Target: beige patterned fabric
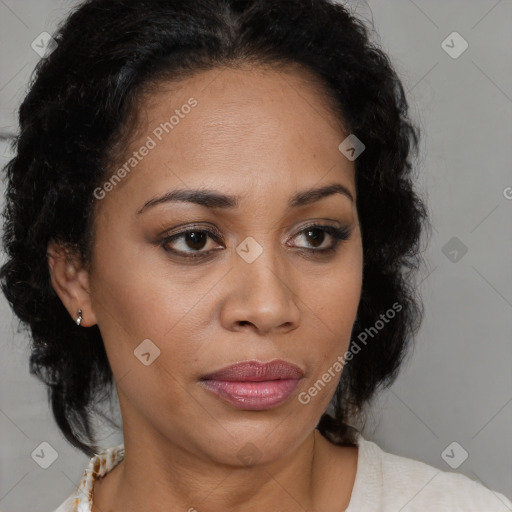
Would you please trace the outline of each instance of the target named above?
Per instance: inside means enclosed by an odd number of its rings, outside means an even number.
[[[124,458],[124,445],[122,444],[114,447],[108,448],[92,457],[87,467],[84,472],[79,486],[75,493],[66,500],[55,512],[92,512],[93,489],[95,480],[100,479],[120,463]]]

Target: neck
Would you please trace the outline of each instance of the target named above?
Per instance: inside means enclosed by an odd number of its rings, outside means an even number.
[[[274,510],[277,502],[281,512],[295,512],[307,510],[323,511],[332,510],[334,503],[339,511],[348,506],[357,468],[357,448],[334,446],[316,430],[312,431],[297,448],[282,457],[271,462],[249,466],[224,464],[205,458],[144,429],[125,429],[124,439],[125,449],[125,459],[102,479],[95,482],[93,512],[121,512],[179,510],[191,512],[222,512]],[[135,437],[128,432],[138,432]]]

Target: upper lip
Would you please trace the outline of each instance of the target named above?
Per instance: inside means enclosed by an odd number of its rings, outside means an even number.
[[[234,364],[209,374],[201,378],[201,380],[240,381],[251,381],[256,382],[285,379],[298,379],[303,376],[303,372],[298,366],[283,360],[277,359],[264,363],[254,360]]]

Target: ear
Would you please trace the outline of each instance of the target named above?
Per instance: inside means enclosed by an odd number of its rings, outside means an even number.
[[[92,306],[90,294],[89,279],[89,275],[87,270],[83,268],[79,257],[68,248],[52,241],[48,245],[47,252],[48,262],[52,286],[71,316],[74,322],[78,316],[78,310],[82,309],[82,320],[80,325],[84,327],[94,326],[97,322]]]

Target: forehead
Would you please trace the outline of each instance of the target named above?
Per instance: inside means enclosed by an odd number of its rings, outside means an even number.
[[[326,136],[334,136],[337,141],[346,132],[342,118],[338,111],[336,102],[327,89],[312,72],[297,64],[281,66],[267,64],[258,66],[248,65],[238,68],[222,67],[200,72],[178,81],[164,80],[145,90],[134,113],[136,121],[133,126],[132,137],[126,138],[133,140],[152,132],[163,124],[171,122],[172,137],[166,137],[168,143],[176,142],[180,144],[189,140],[200,148],[202,142],[229,137],[239,142],[246,140],[248,136],[265,136],[269,138],[278,131],[280,136],[299,134],[302,138],[324,140]],[[197,105],[191,113],[186,104],[193,98]]]
[[[229,192],[238,195],[251,195],[251,191],[268,195],[270,188],[273,193],[284,187],[293,191],[308,185],[313,185],[324,177],[331,181],[342,174],[344,183],[354,186],[353,165],[339,152],[338,147],[346,135],[341,119],[333,108],[327,92],[320,83],[300,68],[251,67],[242,69],[222,68],[202,72],[177,82],[168,81],[159,83],[157,88],[146,91],[138,106],[137,119],[130,137],[125,138],[126,148],[113,170],[124,164],[145,145],[151,148],[116,189],[120,190],[132,181],[128,188],[138,195],[150,196],[169,188],[196,188],[200,185],[210,189],[229,188]]]

